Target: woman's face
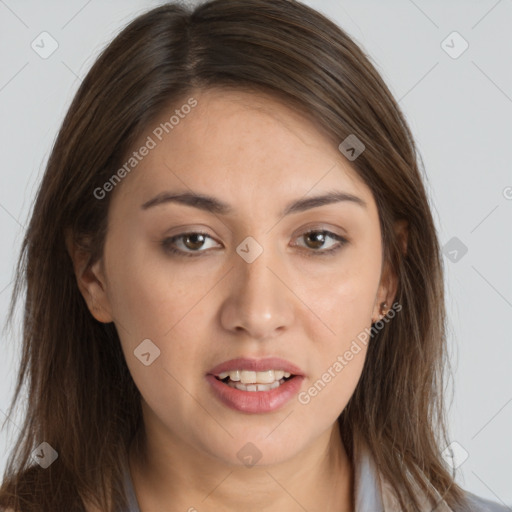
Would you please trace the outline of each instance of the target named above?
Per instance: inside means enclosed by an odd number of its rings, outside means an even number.
[[[162,115],[135,144],[137,163],[113,191],[103,259],[93,266],[85,295],[96,319],[115,322],[129,369],[142,396],[146,430],[158,431],[162,439],[188,446],[225,463],[242,464],[247,453],[266,465],[290,459],[331,429],[353,393],[362,370],[367,346],[359,341],[357,353],[352,342],[379,317],[379,302],[393,300],[381,274],[381,237],[377,207],[369,190],[336,147],[307,119],[274,99],[252,93],[203,90],[191,95],[198,102],[191,109],[177,105]],[[286,363],[294,366],[289,382],[267,392],[233,389],[234,382],[276,380],[281,375],[269,372],[253,374],[251,370],[287,370]],[[231,365],[232,386],[219,381],[214,375],[219,364],[239,358],[249,359]],[[199,200],[185,204],[168,198],[176,194],[199,194],[226,206],[214,208]],[[359,200],[341,200],[322,204],[311,199],[330,193],[349,194]],[[279,358],[287,362],[265,362],[259,367],[252,364],[265,358]]]

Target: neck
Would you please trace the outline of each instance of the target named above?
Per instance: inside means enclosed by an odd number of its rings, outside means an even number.
[[[135,493],[142,512],[162,509],[162,504],[170,504],[166,508],[169,512],[207,509],[235,512],[243,506],[244,512],[297,512],[307,510],[322,510],[326,512],[347,512],[353,510],[353,468],[342,441],[337,421],[331,429],[320,436],[306,450],[279,464],[249,467],[229,465],[194,447],[171,440],[167,431],[152,431],[152,436],[143,436],[139,449],[130,449],[130,467]]]

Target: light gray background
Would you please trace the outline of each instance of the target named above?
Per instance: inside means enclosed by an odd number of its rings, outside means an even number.
[[[406,114],[424,161],[434,213],[442,246],[455,236],[469,251],[452,262],[454,254],[445,256],[450,351],[454,368],[454,398],[449,414],[451,436],[469,455],[457,470],[459,483],[476,494],[512,506],[512,384],[511,379],[512,345],[509,324],[512,314],[512,77],[511,0],[454,1],[398,0],[388,1],[310,0],[306,3],[329,15],[363,46],[385,79]],[[0,169],[0,321],[4,324],[12,283],[15,260],[32,201],[60,123],[81,80],[99,52],[130,19],[162,2],[143,0],[104,1],[94,0],[30,1],[0,0],[0,138],[2,145]],[[13,388],[20,334],[3,334],[0,343],[0,422],[4,419]],[[43,30],[49,32],[60,46],[48,59],[42,59],[30,46]],[[468,42],[469,48],[457,58],[450,57],[440,44],[455,30]],[[3,468],[20,419],[15,414],[8,423],[12,430],[0,435],[0,472]],[[452,53],[462,48],[460,40],[448,38]]]

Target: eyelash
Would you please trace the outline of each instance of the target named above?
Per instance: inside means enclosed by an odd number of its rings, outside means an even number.
[[[208,233],[200,231],[193,231],[179,234],[164,240],[161,243],[165,251],[174,255],[188,257],[200,257],[208,251],[197,251],[187,252],[176,248],[172,245],[177,240],[183,237],[191,235],[202,235],[211,239],[213,239]],[[333,255],[340,250],[348,243],[348,240],[341,236],[327,230],[314,229],[303,233],[301,237],[314,233],[322,233],[329,237],[337,240],[338,244],[331,248],[326,250],[306,250],[307,255],[308,257],[329,256]]]

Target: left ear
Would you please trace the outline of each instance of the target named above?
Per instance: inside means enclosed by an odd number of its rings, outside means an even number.
[[[113,317],[112,310],[108,296],[108,291],[107,284],[103,267],[103,259],[99,258],[94,264],[90,265],[90,251],[79,245],[75,242],[73,235],[71,231],[67,231],[65,235],[66,246],[72,262],[78,287],[93,317],[98,321],[104,323],[108,323],[113,322]]]
[[[398,288],[398,279],[389,262],[385,262],[377,295],[372,314],[372,323],[376,322],[385,316],[386,311],[391,308]],[[395,222],[394,228],[395,235],[404,255],[407,253],[408,232],[408,222],[402,219]],[[387,304],[382,310],[381,307],[383,303]]]

